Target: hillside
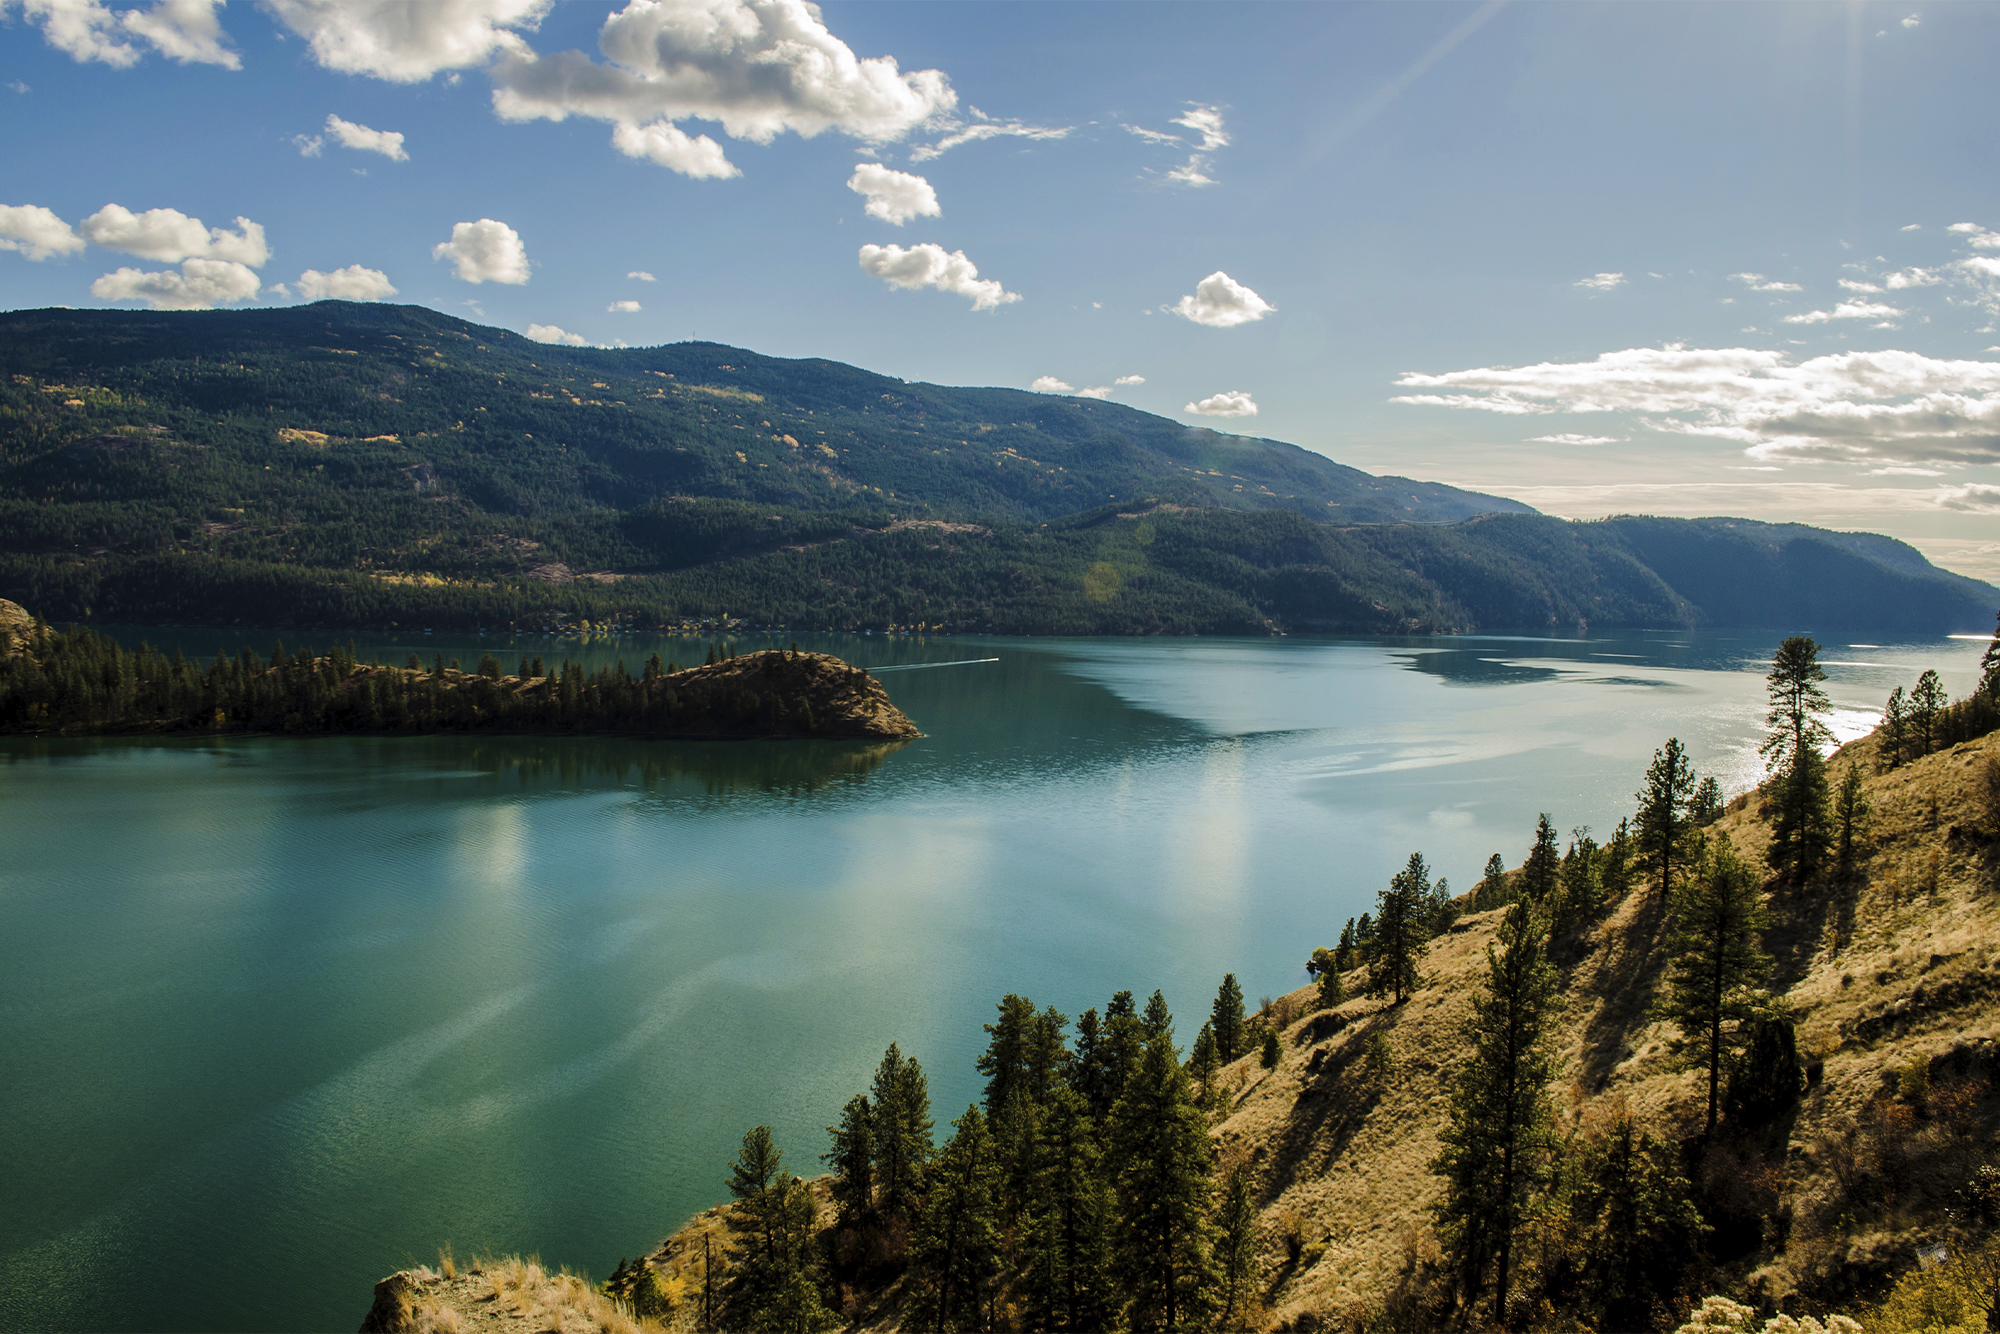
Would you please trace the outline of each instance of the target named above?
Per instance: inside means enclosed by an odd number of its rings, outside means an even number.
[[[1024,633],[1438,632],[1548,626],[1812,626],[1917,633],[1983,628],[2000,590],[1942,571],[1890,538],[1736,520],[1557,521],[1500,498],[1356,471],[1291,445],[1191,428],[1112,403],[1003,390],[914,385],[825,360],[786,361],[707,343],[615,350],[549,347],[417,308],[325,302],[302,308],[236,312],[32,311],[0,318],[0,593],[54,618],[344,628],[751,624],[810,629],[922,627]]]
[[[1555,1030],[1550,1159],[1563,1192],[1621,1136],[1669,1166],[1703,1220],[1698,1244],[1642,1320],[1601,1325],[1577,1315],[1575,1291],[1612,1239],[1588,1215],[1589,1195],[1552,1193],[1523,1234],[1516,1265],[1521,1329],[1672,1328],[1709,1292],[1800,1315],[1849,1310],[1871,1331],[1974,1330],[1935,1305],[1910,1316],[1917,1248],[1951,1236],[1956,1247],[1991,1224],[2000,1140],[2000,731],[1880,773],[1877,739],[1857,740],[1831,758],[1834,778],[1858,765],[1873,810],[1849,871],[1832,871],[1802,891],[1766,884],[1773,988],[1794,1021],[1806,1088],[1768,1121],[1726,1117],[1717,1136],[1702,1135],[1702,1077],[1673,1056],[1673,1029],[1654,1014],[1666,964],[1666,908],[1643,880],[1551,943],[1566,1003]],[[1445,1288],[1433,1211],[1444,1185],[1433,1170],[1449,1115],[1451,1084],[1466,1060],[1466,1026],[1504,908],[1461,915],[1427,947],[1416,990],[1400,1004],[1362,995],[1323,1009],[1316,986],[1270,1001],[1252,1023],[1279,1035],[1277,1060],[1268,1069],[1254,1052],[1217,1071],[1207,1121],[1219,1177],[1243,1167],[1255,1209],[1252,1300],[1232,1328],[1304,1331],[1466,1329],[1462,1317],[1440,1314]],[[730,1205],[699,1214],[646,1259],[659,1287],[645,1329],[697,1330],[710,1260],[734,1242]],[[490,1296],[498,1280],[452,1283],[421,1269],[385,1280],[376,1309],[431,1310],[434,1324],[525,1331],[540,1309],[534,1296]],[[925,1329],[900,1270],[840,1267],[847,1329]],[[1762,799],[1754,792],[1734,801],[1706,832],[1759,859],[1770,834]],[[852,1243],[835,1225],[835,1198],[825,1177],[811,1184],[813,1225],[836,1257]],[[1020,1328],[1017,1288],[996,1292],[997,1328]]]

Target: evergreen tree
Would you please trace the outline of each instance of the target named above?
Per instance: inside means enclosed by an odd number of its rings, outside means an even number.
[[[1745,1024],[1744,1050],[1731,1067],[1724,1102],[1724,1118],[1733,1124],[1753,1128],[1766,1126],[1790,1110],[1806,1087],[1806,1074],[1797,1049],[1795,1025],[1787,1012],[1775,1010],[1751,1017]]]
[[[923,1210],[912,1239],[911,1268],[918,1289],[917,1308],[921,1329],[944,1331],[989,1329],[986,1301],[1000,1270],[1000,1168],[995,1142],[976,1103],[954,1122],[955,1133],[936,1160]]]
[[[1172,1017],[1162,992],[1156,989],[1148,1000],[1142,1023],[1145,1041],[1149,1046],[1163,1044],[1172,1052],[1173,1048],[1172,1040],[1173,1032]]]
[[[1707,1133],[1712,1136],[1717,1122],[1722,1075],[1740,1038],[1739,1026],[1756,1013],[1762,996],[1755,990],[1769,972],[1769,961],[1758,945],[1767,915],[1755,872],[1737,856],[1726,839],[1709,850],[1696,874],[1690,877],[1674,900],[1666,991],[1659,1006],[1664,1017],[1675,1023],[1682,1035],[1680,1050],[1692,1053],[1692,1063],[1707,1073]]]
[[[1242,990],[1233,973],[1225,975],[1212,1006],[1209,1026],[1212,1030],[1220,1063],[1228,1064],[1244,1053],[1245,1010]]]
[[[1045,1106],[1023,1089],[1015,1092],[989,1124],[999,1167],[1000,1222],[1011,1238],[1016,1235],[1014,1230],[1032,1206],[1038,1170],[1039,1141]]]
[[[1334,972],[1344,972],[1354,967],[1357,961],[1355,944],[1356,930],[1356,920],[1351,916],[1343,926],[1335,951]]]
[[[1669,897],[1679,877],[1685,876],[1685,863],[1691,853],[1688,812],[1696,782],[1693,768],[1677,738],[1671,738],[1656,754],[1646,774],[1646,785],[1637,794],[1636,842],[1638,854],[1661,898]]]
[[[1780,645],[1767,678],[1769,732],[1761,750],[1771,771],[1777,807],[1768,857],[1772,868],[1781,874],[1790,873],[1803,882],[1817,869],[1830,843],[1827,782],[1821,747],[1833,739],[1823,720],[1832,705],[1820,685],[1826,675],[1818,660],[1819,645],[1808,636],[1791,636]]]
[[[1690,817],[1696,825],[1706,826],[1718,820],[1724,812],[1725,805],[1721,786],[1713,775],[1702,777],[1696,787],[1690,806]]]
[[[1246,1172],[1240,1165],[1232,1171],[1227,1182],[1217,1219],[1215,1250],[1222,1306],[1219,1323],[1224,1330],[1230,1328],[1248,1302],[1254,1284],[1257,1241],[1256,1216]]]
[[[1530,905],[1538,907],[1548,902],[1560,883],[1561,852],[1558,838],[1548,813],[1541,813],[1538,818],[1534,843],[1523,865],[1520,876],[1520,888],[1523,896]]]
[[[832,1149],[821,1158],[832,1170],[831,1192],[840,1212],[842,1222],[851,1226],[866,1215],[873,1202],[873,1172],[875,1153],[871,1106],[866,1095],[855,1095],[844,1107],[839,1125],[827,1127]]]
[[[1219,1047],[1214,1037],[1212,1024],[1204,1024],[1193,1046],[1188,1064],[1189,1075],[1202,1088],[1198,1103],[1205,1108],[1211,1106],[1215,1077],[1220,1067]]]
[[[1151,1043],[1112,1114],[1108,1134],[1119,1208],[1116,1241],[1117,1264],[1130,1298],[1128,1326],[1135,1331],[1167,1331],[1197,1328],[1206,1312],[1213,1278],[1208,1212],[1213,1152],[1204,1116],[1191,1099],[1186,1074],[1165,1043]]]
[[[1274,1068],[1282,1058],[1282,1046],[1276,1031],[1267,1031],[1264,1036],[1260,1054],[1260,1062],[1263,1068],[1268,1069]]]
[[[730,1327],[766,1334],[810,1334],[838,1323],[825,1306],[812,1272],[814,1210],[810,1191],[800,1179],[784,1174],[781,1156],[767,1127],[759,1126],[746,1133],[740,1153],[732,1162],[727,1188],[740,1205],[727,1220],[730,1230],[740,1238],[724,1290],[724,1310]]]
[[[1024,1313],[1032,1330],[1099,1332],[1111,1328],[1116,1309],[1110,1271],[1110,1228],[1114,1204],[1104,1174],[1097,1132],[1084,1097],[1072,1089],[1057,1089],[1052,1096],[1042,1125],[1038,1179],[1025,1247]]]
[[[1486,911],[1503,905],[1508,901],[1507,874],[1504,862],[1500,854],[1495,852],[1489,858],[1485,866],[1481,883],[1474,889],[1473,911]]]
[[[1882,719],[1878,727],[1881,734],[1879,757],[1881,767],[1885,770],[1893,770],[1903,762],[1908,748],[1910,727],[1904,692],[1901,686],[1897,686],[1892,691],[1886,703]]]
[[[1631,883],[1631,861],[1635,844],[1630,819],[1622,819],[1610,842],[1602,850],[1602,862],[1600,878],[1604,901],[1618,901],[1629,891]]]
[[[1936,670],[1926,670],[1920,677],[1910,697],[1909,710],[1914,749],[1918,758],[1929,755],[1936,746],[1941,716],[1949,703],[1949,697]]]
[[[1067,1082],[1074,1057],[1068,1048],[1065,1033],[1069,1019],[1051,1006],[1045,1008],[1035,1019],[1028,1032],[1025,1056],[1026,1092],[1038,1108],[1044,1106],[1056,1088]]]
[[[1077,1039],[1069,1076],[1069,1086],[1081,1096],[1088,1107],[1103,1106],[1108,1109],[1112,1099],[1104,1095],[1101,1086],[1104,1070],[1103,1051],[1104,1032],[1095,1006],[1085,1010],[1077,1021]]]
[[[1838,862],[1843,870],[1852,868],[1857,843],[1865,834],[1871,808],[1858,763],[1851,763],[1846,767],[1835,803],[1835,819],[1837,827]]]
[[[1451,1086],[1449,1124],[1441,1137],[1444,1148],[1432,1168],[1446,1178],[1446,1192],[1436,1211],[1440,1237],[1470,1299],[1477,1299],[1490,1265],[1495,1280],[1494,1323],[1506,1323],[1516,1235],[1528,1217],[1530,1200],[1542,1181],[1541,1152],[1550,1118],[1543,1090],[1554,1068],[1547,1035],[1558,1003],[1555,971],[1546,958],[1543,920],[1523,901],[1511,906],[1487,952],[1488,982],[1485,995],[1475,997],[1466,1035],[1471,1054]]]
[[[1993,704],[2000,705],[2000,613],[1996,613],[1996,628],[1993,636],[1983,653],[1980,664],[1980,681],[1975,693],[1984,693]]]
[[[1095,1052],[1095,1068],[1086,1082],[1095,1119],[1107,1116],[1123,1092],[1126,1081],[1137,1066],[1146,1044],[1145,1031],[1137,1014],[1131,991],[1120,991],[1114,995],[1108,1006]]]
[[[1629,1115],[1622,1115],[1601,1138],[1585,1145],[1573,1211],[1589,1220],[1582,1249],[1586,1300],[1597,1309],[1602,1329],[1641,1329],[1650,1327],[1658,1306],[1676,1295],[1683,1272],[1696,1256],[1698,1243],[1707,1230],[1695,1205],[1691,1185],[1680,1170],[1678,1148],[1639,1128]]]
[[[1319,973],[1318,1003],[1321,1008],[1328,1009],[1336,1007],[1344,1003],[1347,998],[1340,968],[1333,966],[1322,967]]]
[[[1421,853],[1412,852],[1404,869],[1392,878],[1389,886],[1379,893],[1375,923],[1375,959],[1370,978],[1371,990],[1392,995],[1393,1003],[1400,1004],[1417,984],[1417,958],[1422,945],[1419,916],[1430,890],[1428,868]]]
[[[986,1078],[984,1101],[988,1115],[997,1114],[1012,1094],[1026,1085],[1030,1035],[1038,1017],[1034,1002],[1010,993],[998,1003],[998,1022],[982,1026],[989,1037],[988,1049],[976,1059],[976,1070]]]
[[[880,1210],[889,1221],[906,1225],[912,1221],[926,1168],[933,1153],[932,1129],[926,1077],[916,1059],[903,1057],[893,1042],[886,1052],[874,1078],[872,1125],[875,1157],[874,1174]]]
[[[1561,862],[1556,916],[1564,930],[1591,919],[1599,908],[1601,896],[1600,863],[1598,848],[1587,827],[1573,829],[1570,845]]]

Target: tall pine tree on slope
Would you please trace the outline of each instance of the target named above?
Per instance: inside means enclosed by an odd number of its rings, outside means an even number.
[[[1634,796],[1637,803],[1635,841],[1639,857],[1661,899],[1669,898],[1678,879],[1686,874],[1686,864],[1692,857],[1690,808],[1697,781],[1693,767],[1678,739],[1670,737],[1648,768],[1644,787]]]
[[[1777,801],[1768,857],[1773,870],[1803,883],[1822,865],[1831,843],[1828,785],[1822,748],[1834,739],[1823,719],[1832,706],[1820,683],[1827,679],[1818,659],[1819,645],[1808,636],[1791,636],[1778,647],[1767,680],[1769,732],[1761,750],[1771,771]]]
[[[1152,1042],[1111,1115],[1107,1138],[1119,1204],[1116,1243],[1117,1266],[1130,1300],[1127,1316],[1131,1330],[1167,1331],[1196,1328],[1207,1314],[1214,1277],[1209,1210],[1213,1151],[1204,1114],[1193,1104],[1186,1074],[1168,1042]]]
[[[939,1155],[929,1176],[926,1200],[912,1242],[912,1272],[918,1288],[917,1312],[921,1329],[942,1331],[989,1329],[986,1304],[1001,1265],[1000,1201],[1001,1171],[995,1142],[976,1103],[953,1123],[956,1132]]]
[[[1114,1204],[1105,1178],[1098,1134],[1084,1097],[1073,1089],[1059,1088],[1052,1093],[1042,1125],[1035,1201],[1027,1229],[1024,1304],[1030,1328],[1053,1331],[1094,1331],[1110,1328],[1117,1307],[1111,1273],[1110,1230]]]
[[[1555,969],[1547,962],[1545,921],[1523,901],[1511,905],[1486,953],[1488,982],[1485,994],[1475,997],[1466,1035],[1472,1053],[1451,1087],[1450,1122],[1440,1138],[1444,1148],[1432,1168],[1446,1178],[1445,1194],[1436,1211],[1438,1230],[1469,1302],[1477,1300],[1491,1268],[1495,1287],[1494,1323],[1504,1324],[1513,1268],[1514,1244],[1543,1175],[1542,1152],[1550,1120],[1545,1089],[1554,1067],[1547,1034],[1558,1005]]]
[[[1666,987],[1659,1010],[1681,1030],[1680,1050],[1707,1075],[1707,1134],[1712,1136],[1717,1124],[1722,1075],[1740,1038],[1742,1024],[1756,1014],[1765,999],[1757,989],[1769,972],[1770,959],[1761,951],[1759,937],[1769,919],[1756,873],[1724,838],[1707,851],[1698,873],[1689,879],[1674,900]]]

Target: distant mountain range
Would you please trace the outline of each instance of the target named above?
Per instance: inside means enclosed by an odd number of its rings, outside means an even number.
[[[327,626],[669,624],[723,620],[807,628],[921,626],[1033,633],[1252,633],[1285,630],[1422,632],[1558,625],[1814,627],[1915,632],[1990,628],[2000,589],[1934,568],[1915,550],[1885,537],[1727,519],[1560,521],[1504,498],[1355,470],[1293,445],[1193,428],[1113,403],[1016,391],[912,384],[827,360],[781,360],[705,342],[618,350],[550,346],[415,307],[326,302],[279,310],[185,313],[42,310],[0,316],[0,593],[57,617]]]

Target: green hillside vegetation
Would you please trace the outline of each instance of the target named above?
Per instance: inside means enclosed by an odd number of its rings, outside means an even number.
[[[748,1131],[727,1183],[733,1202],[705,1212],[641,1260],[621,1260],[601,1290],[643,1328],[813,1330],[1734,1330],[1973,1334],[2000,1317],[2000,638],[1975,695],[1938,706],[1918,732],[1860,739],[1827,758],[1796,745],[1819,725],[1817,644],[1789,639],[1772,665],[1768,780],[1723,806],[1670,740],[1640,782],[1634,817],[1602,842],[1541,817],[1526,858],[1509,872],[1496,854],[1480,884],[1454,899],[1418,854],[1309,966],[1316,983],[1247,1012],[1235,977],[1224,978],[1195,1038],[1185,1039],[1160,993],[1141,1006],[1128,991],[1074,1019],[1015,994],[999,1001],[978,1066],[985,1096],[940,1128],[919,1062],[891,1045],[872,1083],[829,1116],[825,1176],[807,1183],[763,1126]],[[427,1269],[392,1277],[376,1305],[452,1304],[450,1285]],[[1798,858],[1799,828],[1820,831],[1818,860]],[[1785,814],[1801,782],[1813,792],[1803,822]]]
[[[598,734],[659,737],[796,737],[906,739],[920,734],[867,672],[828,655],[776,649],[739,655],[710,648],[708,663],[686,669],[653,655],[635,676],[621,660],[592,672],[566,659],[555,665],[524,656],[512,675],[489,653],[470,672],[439,657],[427,666],[414,653],[404,668],[362,661],[338,645],[320,654],[288,654],[280,642],[267,662],[249,647],[202,664],[141,646],[133,652],[85,627],[59,631],[34,621],[21,632],[0,634],[0,734],[57,735],[272,732],[315,734],[472,732]],[[0,627],[21,622],[19,607],[0,601]]]
[[[1994,593],[1885,538],[1736,520],[1556,521],[1495,497],[1360,472],[1290,445],[1196,429],[1109,402],[1000,390],[909,384],[824,360],[787,361],[705,343],[616,350],[550,347],[420,309],[328,302],[267,312],[34,311],[0,315],[0,591],[52,618],[339,628],[755,625],[815,629],[930,627],[1020,633],[1429,632],[1552,626],[1812,625],[1926,633],[1975,626]]]

